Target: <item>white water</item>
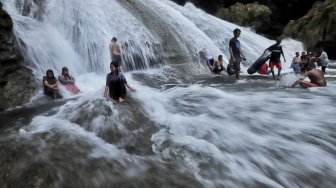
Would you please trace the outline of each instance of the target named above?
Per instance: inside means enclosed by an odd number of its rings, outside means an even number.
[[[328,151],[336,151],[334,134],[329,135],[329,130],[335,130],[335,120],[334,113],[336,108],[330,104],[335,101],[323,95],[327,93],[331,96],[335,96],[335,83],[327,88],[317,89],[312,89],[310,93],[292,93],[288,90],[270,89],[261,88],[259,92],[251,89],[237,91],[231,91],[229,87],[220,88],[197,85],[192,85],[188,87],[176,87],[164,91],[148,88],[143,88],[135,94],[142,101],[151,101],[143,103],[146,110],[159,125],[163,125],[160,131],[152,136],[153,150],[167,159],[181,160],[194,172],[196,177],[207,187],[235,187],[244,183],[253,187],[259,182],[267,187],[297,187],[300,183],[289,180],[296,174],[302,175],[301,179],[310,178],[308,174],[329,174],[333,178],[336,174],[336,159],[333,152],[329,153]],[[273,172],[275,177],[271,178],[269,173],[264,172]],[[326,169],[332,170],[326,173]]]
[[[330,179],[336,176],[335,135],[334,99],[336,86],[334,81],[328,83],[328,87],[308,90],[282,88],[290,84],[261,80],[244,80],[234,84],[224,85],[220,82],[209,84],[198,84],[184,83],[183,78],[188,77],[188,71],[183,75],[170,74],[170,62],[165,60],[166,67],[151,70],[149,62],[151,58],[160,59],[163,55],[146,46],[146,42],[161,45],[162,39],[149,29],[135,16],[116,1],[104,0],[50,0],[45,5],[42,20],[38,20],[31,16],[22,16],[12,0],[3,0],[5,8],[13,18],[15,34],[26,46],[26,55],[35,74],[39,79],[50,67],[57,75],[63,66],[68,66],[82,92],[78,98],[52,110],[53,114],[41,114],[33,118],[32,122],[17,131],[19,137],[33,137],[38,134],[45,133],[53,136],[54,132],[72,136],[81,142],[89,143],[91,150],[85,154],[90,158],[118,161],[127,174],[138,174],[145,173],[147,166],[138,162],[145,158],[161,166],[161,160],[175,161],[205,187],[238,187],[264,185],[268,187],[294,187],[307,186],[316,182],[304,183],[306,179],[316,176],[325,181],[325,185],[330,185]],[[263,50],[274,42],[252,32],[248,29],[220,20],[201,11],[191,4],[181,7],[169,1],[143,0],[143,4],[161,18],[173,34],[180,40],[181,53],[189,53],[190,61],[186,63],[207,74],[203,61],[193,62],[198,49],[208,47],[216,54],[224,54],[224,60],[228,61],[228,43],[232,36],[232,29],[239,27],[242,31],[240,39],[243,51],[247,58],[253,61]],[[154,158],[129,154],[124,151],[122,142],[128,142],[133,133],[124,122],[128,119],[136,118],[135,112],[101,99],[110,60],[108,46],[112,36],[116,36],[121,41],[134,42],[134,46],[123,55],[124,59],[135,53],[142,54],[142,62],[130,61],[134,70],[137,63],[142,63],[147,70],[140,70],[126,73],[127,81],[138,90],[130,95],[141,105],[135,108],[137,113],[143,111],[158,130],[150,136],[152,149],[155,153]],[[287,38],[282,42],[287,62],[283,67],[288,68],[294,52],[304,50],[301,43]],[[120,133],[125,138],[118,143],[110,143],[102,138],[109,130]],[[101,171],[100,186],[109,181],[110,171]],[[155,83],[155,87],[136,79],[138,73]],[[182,86],[165,89],[169,84]],[[143,129],[136,129],[141,136]],[[145,126],[138,122],[133,124]],[[295,78],[288,78],[290,82]]]

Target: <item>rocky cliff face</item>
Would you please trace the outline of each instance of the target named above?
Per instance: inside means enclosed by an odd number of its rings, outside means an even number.
[[[239,25],[246,26],[250,26],[260,33],[263,33],[265,26],[266,25],[270,25],[272,12],[267,6],[254,2],[256,3],[246,4],[246,5],[239,3],[237,3],[233,5],[228,8],[222,8],[218,11],[216,16],[223,19],[228,21],[237,23]]]
[[[9,107],[20,105],[28,101],[36,90],[36,86],[33,75],[31,70],[23,66],[24,62],[20,51],[17,45],[13,32],[13,24],[11,19],[7,12],[2,9],[2,4],[0,1],[0,110],[3,110]]]
[[[290,21],[284,30],[284,34],[291,37],[296,38],[304,42],[304,43],[308,49],[313,50],[319,46],[323,46],[330,57],[334,59],[336,58],[336,33],[335,29],[336,23],[336,0],[328,0],[324,2],[319,2],[315,3],[311,10],[303,17],[299,19],[294,21],[294,20]]]
[[[262,34],[270,38],[277,38],[282,35],[288,36],[299,40],[303,42],[309,50],[314,50],[317,46],[324,46],[328,54],[332,59],[336,59],[336,33],[334,29],[336,18],[336,0],[323,0],[319,1],[313,0],[258,0],[210,0],[206,1],[198,0],[188,0],[209,13],[221,18],[243,26],[249,26],[255,29],[257,33]],[[186,0],[172,0],[182,5],[188,1]]]

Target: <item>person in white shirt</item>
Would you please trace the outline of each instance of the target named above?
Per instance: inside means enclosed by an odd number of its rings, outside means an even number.
[[[209,50],[211,49],[205,48],[202,49],[197,52],[198,54],[202,54],[200,55],[206,60],[206,64],[209,68],[211,72],[213,69],[214,61],[215,63],[214,57],[211,51]]]
[[[321,64],[322,68],[321,68],[324,73],[325,73],[326,67],[329,65],[330,61],[329,61],[327,53],[324,51],[323,47],[319,47],[321,48],[319,49],[321,54],[318,58],[319,63]]]

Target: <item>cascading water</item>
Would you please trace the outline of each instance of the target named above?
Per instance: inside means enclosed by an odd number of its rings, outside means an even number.
[[[2,0],[4,7],[13,18],[15,34],[23,49],[30,66],[38,79],[50,68],[58,74],[62,66],[68,66],[83,94],[56,102],[29,106],[0,119],[1,126],[0,139],[0,183],[5,187],[211,187],[334,187],[336,172],[335,105],[335,81],[330,70],[327,75],[328,87],[305,90],[297,88],[286,88],[286,79],[290,82],[296,77],[290,74],[280,82],[257,76],[245,77],[237,83],[226,75],[216,76],[211,75],[201,59],[196,55],[196,51],[204,47],[210,48],[215,55],[222,54],[228,63],[228,43],[232,35],[232,30],[238,26],[218,19],[203,12],[189,3],[182,7],[167,0],[19,0]],[[130,94],[125,104],[114,104],[102,97],[106,74],[109,70],[110,56],[108,46],[112,36],[117,37],[122,47],[122,58],[127,80],[137,91]],[[273,42],[245,28],[241,28],[242,32],[240,39],[243,51],[249,60],[254,60]],[[295,51],[303,51],[302,43],[287,38],[283,43],[287,63],[283,64],[286,73]],[[243,76],[247,67],[242,66]]]

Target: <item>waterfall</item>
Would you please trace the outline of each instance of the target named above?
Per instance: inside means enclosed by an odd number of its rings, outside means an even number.
[[[209,15],[198,9],[189,3],[184,8],[166,0],[162,1],[149,0],[139,1],[132,0],[124,1],[96,0],[92,1],[68,0],[56,0],[44,1],[20,0],[14,1],[4,0],[5,8],[13,17],[16,36],[25,52],[26,58],[38,76],[43,75],[48,68],[59,70],[63,66],[68,66],[75,75],[91,72],[104,73],[108,71],[110,56],[108,48],[111,38],[117,37],[122,47],[122,52],[123,65],[126,70],[138,70],[161,66],[165,64],[188,64],[197,69],[204,69],[204,62],[199,60],[196,53],[199,49],[206,47],[212,50],[214,54],[224,54],[224,60],[228,63],[228,43],[232,36],[232,32],[237,26]],[[248,59],[252,61],[258,57],[267,46],[273,42],[247,29],[239,27],[243,30],[241,37],[242,49]],[[284,51],[289,55],[303,48],[301,43],[293,43],[292,39],[284,42]]]
[[[282,44],[287,62],[283,64],[283,71],[287,73],[281,81],[274,80],[269,76],[247,76],[246,66],[242,65],[242,80],[237,81],[225,73],[218,75],[211,74],[203,60],[195,53],[202,48],[209,48],[215,56],[222,54],[227,65],[229,54],[228,45],[235,28],[242,29],[240,40],[243,52],[249,61],[254,61],[269,46],[275,42],[255,33],[249,28],[241,27],[209,15],[190,3],[180,6],[167,0],[2,0],[4,8],[13,19],[15,35],[24,53],[27,64],[34,72],[38,81],[49,68],[58,74],[63,66],[67,66],[76,79],[76,84],[81,90],[81,94],[54,101],[44,101],[32,100],[35,105],[27,105],[3,118],[0,113],[0,123],[4,123],[0,136],[0,171],[5,173],[0,179],[5,187],[154,187],[216,188],[221,187],[333,187],[336,173],[335,107],[336,83],[332,72],[328,72],[328,87],[307,89],[285,87],[298,78],[290,73],[290,62],[296,51],[304,51],[302,43],[291,39],[283,39]],[[116,37],[122,49],[122,59],[126,79],[137,91],[128,93],[124,103],[115,103],[103,97],[106,75],[109,71],[110,58],[109,45],[112,37]],[[43,96],[42,87],[36,98]]]

